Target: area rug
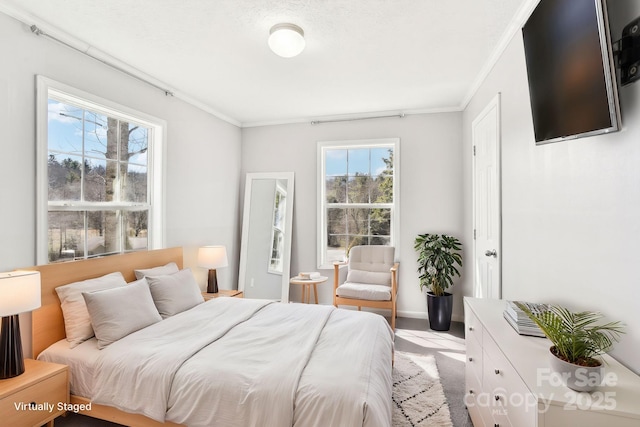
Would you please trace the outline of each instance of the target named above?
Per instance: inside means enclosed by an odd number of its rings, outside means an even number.
[[[441,384],[434,356],[430,355],[421,355],[396,351],[393,372],[393,393],[392,397],[393,403],[393,427],[420,427],[435,426],[440,427],[453,426],[446,398]]]

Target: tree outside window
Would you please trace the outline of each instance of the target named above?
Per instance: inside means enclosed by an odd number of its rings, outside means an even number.
[[[321,151],[322,158],[324,186],[321,199],[323,226],[322,233],[323,243],[321,249],[322,255],[321,264],[327,264],[345,259],[351,247],[358,245],[394,245],[394,214],[396,203],[394,178],[397,174],[397,166],[395,160],[396,144],[360,144],[352,146],[348,144],[344,146],[324,146]]]
[[[48,99],[48,159],[47,163],[48,195],[48,261],[52,262],[72,258],[84,258],[93,256],[148,248],[148,222],[150,206],[148,183],[149,170],[148,156],[151,128],[84,108],[53,98]]]

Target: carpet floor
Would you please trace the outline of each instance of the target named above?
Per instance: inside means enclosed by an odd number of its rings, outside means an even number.
[[[392,427],[452,427],[452,423],[446,398],[441,384],[434,356],[430,355],[425,356],[411,353],[396,352],[393,373],[393,414]]]

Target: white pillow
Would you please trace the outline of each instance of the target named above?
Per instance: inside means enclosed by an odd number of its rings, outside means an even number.
[[[83,297],[81,292],[90,292],[126,286],[126,282],[123,276],[120,272],[114,272],[101,277],[73,283],[66,285],[60,286],[55,289],[60,300],[65,325],[66,337],[70,344],[71,349],[94,336],[94,331],[91,324],[91,320]]]
[[[86,292],[82,294],[85,300],[98,343],[98,348],[101,349],[118,340],[136,331],[162,320],[153,302],[148,285],[144,279],[122,287],[94,292]]]
[[[134,270],[134,274],[138,280],[143,278],[147,276],[154,276],[172,274],[178,272],[179,268],[175,262],[172,262],[162,266],[146,269],[142,269]]]
[[[390,272],[380,272],[360,270],[354,269],[350,269],[347,275],[346,282],[354,283],[391,286],[391,276]]]
[[[190,269],[187,268],[173,274],[160,276],[152,276],[146,277],[154,302],[162,318],[170,317],[195,306],[205,301]]]

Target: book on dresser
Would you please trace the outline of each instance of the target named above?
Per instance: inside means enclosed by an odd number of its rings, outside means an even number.
[[[545,336],[541,329],[533,322],[523,310],[518,307],[516,303],[524,304],[532,313],[539,313],[547,311],[549,307],[548,304],[532,303],[520,301],[506,301],[505,308],[503,312],[503,316],[509,324],[518,334],[541,337]]]

